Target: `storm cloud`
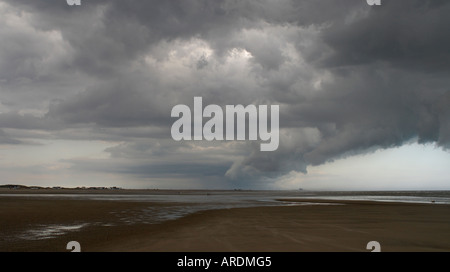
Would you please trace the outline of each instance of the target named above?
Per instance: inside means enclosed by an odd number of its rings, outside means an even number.
[[[267,0],[223,1],[194,0],[180,1],[98,0],[83,1],[81,6],[68,6],[64,0],[0,0],[0,145],[19,145],[29,142],[49,139],[91,141],[105,141],[115,145],[104,150],[108,157],[94,160],[76,158],[64,160],[72,171],[106,173],[131,176],[150,182],[154,179],[196,180],[205,186],[210,181],[238,186],[246,184],[252,187],[263,181],[268,183],[293,171],[307,173],[308,166],[321,164],[351,156],[402,145],[409,142],[432,143],[443,149],[450,148],[450,54],[450,2],[438,0],[383,0],[381,6],[368,6],[365,0],[334,1],[330,0],[274,1]],[[205,105],[262,104],[280,104],[280,148],[274,152],[260,152],[257,142],[174,142],[170,135],[170,128],[174,120],[170,115],[172,107],[181,103],[192,107],[194,96],[201,96]]]

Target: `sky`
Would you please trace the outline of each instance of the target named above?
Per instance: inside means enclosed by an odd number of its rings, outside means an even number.
[[[197,189],[235,189],[382,190],[427,190],[450,189],[450,6],[447,0],[382,0],[382,6],[369,6],[365,0],[214,0],[152,1],[130,0],[82,0],[81,6],[68,6],[65,0],[0,0],[0,184],[17,184],[47,186],[117,186],[125,188]],[[202,97],[204,105],[279,105],[279,148],[272,152],[261,152],[259,141],[175,141],[171,135],[171,126],[177,120],[170,116],[172,108],[180,103],[193,108],[194,97]]]

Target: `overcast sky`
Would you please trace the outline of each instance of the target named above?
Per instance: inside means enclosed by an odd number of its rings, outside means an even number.
[[[368,6],[365,0],[182,0],[151,1],[133,0],[82,0],[82,6],[68,6],[65,0],[0,0],[0,183],[51,186],[118,186],[127,188],[284,189],[394,189],[450,189],[450,2],[446,0],[382,0],[382,6]],[[280,105],[280,146],[276,152],[260,152],[260,143],[245,141],[173,141],[170,132],[173,121],[171,110],[176,104],[186,104],[192,108],[195,95],[203,97],[203,104],[232,105]]]

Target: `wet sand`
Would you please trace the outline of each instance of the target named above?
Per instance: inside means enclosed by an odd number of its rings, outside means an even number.
[[[185,252],[319,252],[367,251],[366,246],[369,241],[378,241],[381,245],[381,250],[402,252],[415,251],[450,251],[450,205],[389,203],[365,201],[339,201],[307,200],[307,202],[330,203],[339,205],[311,205],[239,208],[198,212],[179,219],[157,224],[138,224],[128,225],[120,224],[114,214],[125,210],[128,212],[150,206],[167,205],[171,204],[111,201],[22,198],[0,197],[0,251],[65,251],[66,243],[73,240],[80,242],[82,251]],[[41,224],[75,224],[82,222],[103,222],[116,223],[115,226],[92,225],[51,239],[30,241],[24,240],[10,240],[14,235],[29,228]]]

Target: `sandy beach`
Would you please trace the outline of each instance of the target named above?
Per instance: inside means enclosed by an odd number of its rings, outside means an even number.
[[[8,197],[2,196],[0,200],[0,251],[66,251],[67,242],[75,240],[81,244],[82,251],[123,252],[287,252],[365,252],[368,241],[379,241],[382,251],[410,252],[419,251],[450,251],[450,205],[399,203],[364,201],[306,200],[324,205],[300,205],[240,208],[200,211],[175,220],[170,220],[156,224],[135,223],[131,224],[122,224],[117,215],[124,211],[130,214],[142,208],[154,208],[171,203],[144,203],[138,202]],[[32,240],[11,238],[27,231],[31,226],[50,225],[72,225],[85,222],[106,222],[110,224],[91,224],[76,231],[69,232],[50,239]],[[293,198],[292,202],[303,202]]]
[[[367,242],[375,240],[380,243],[383,251],[405,252],[410,251],[450,251],[450,206],[440,206],[403,204],[354,203],[339,205],[249,208],[202,212],[167,224],[163,228],[147,230],[142,233],[120,239],[115,242],[110,242],[98,247],[94,246],[92,250],[121,251],[227,251],[265,252],[327,252],[366,251]]]

